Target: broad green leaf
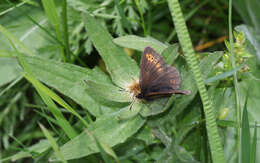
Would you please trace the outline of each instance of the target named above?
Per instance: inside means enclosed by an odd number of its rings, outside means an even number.
[[[95,116],[99,116],[105,113],[114,112],[113,108],[107,107],[102,106],[96,102],[93,98],[89,96],[86,90],[86,83],[83,81],[88,79],[91,80],[96,81],[100,83],[111,83],[111,80],[101,71],[97,69],[92,70],[85,68],[81,68],[81,67],[70,64],[63,63],[51,60],[41,58],[37,57],[31,57],[23,56],[34,77],[43,82],[49,86],[54,88],[63,94],[69,97],[79,104],[84,108],[86,108],[89,112]]]
[[[16,56],[16,52],[7,50],[0,50],[0,57],[4,57],[11,58],[15,56]]]
[[[165,97],[167,98],[160,98],[153,101],[151,101],[145,102],[141,111],[140,114],[144,117],[155,115],[163,112],[169,108],[173,102],[174,100],[174,96],[170,97],[172,98]]]
[[[164,59],[167,64],[172,65],[179,55],[178,51],[179,47],[177,44],[173,44],[175,45],[170,45],[170,46],[163,50],[162,55]]]
[[[121,46],[124,47],[137,50],[140,51],[144,51],[145,47],[149,46],[156,50],[157,52],[161,54],[163,51],[163,50],[167,48],[168,46],[157,40],[150,37],[148,37],[146,38],[134,35],[126,35],[128,36],[124,36],[116,38],[113,40],[116,44]]]
[[[87,32],[95,47],[103,59],[106,65],[106,67],[111,76],[114,83],[123,88],[126,88],[133,79],[137,79],[139,76],[139,70],[137,65],[135,61],[130,58],[122,49],[114,44],[112,40],[113,39],[112,37],[105,28],[98,23],[96,19],[91,16],[87,13],[85,13],[83,18],[85,23],[85,25]]]
[[[16,9],[2,16],[0,20],[0,24],[4,24],[7,27],[11,27],[7,30],[14,35],[14,37],[19,40],[29,49],[35,54],[39,54],[42,56],[57,56],[58,48],[59,47],[57,43],[58,42],[52,41],[55,39],[50,39],[50,37],[41,29],[34,23],[25,15],[23,13],[25,13],[28,15],[37,22],[49,32],[51,33],[53,32],[50,28],[50,24],[49,24],[45,15],[42,9],[39,10],[39,8],[35,6],[31,5],[24,5],[19,7],[19,9]],[[8,50],[12,50],[12,49],[8,40],[4,38],[4,35],[0,35],[0,39],[1,49]],[[19,51],[22,52],[26,53],[25,51],[20,48],[19,47]],[[22,14],[21,11],[23,12]]]
[[[97,100],[100,98],[101,99],[105,99],[109,101],[120,102],[129,102],[131,101],[130,94],[124,90],[121,90],[121,88],[114,86],[116,85],[108,84],[102,84],[96,83],[96,81],[89,80],[85,80],[86,84],[86,89],[89,94],[94,94],[92,95],[96,96]]]
[[[120,111],[117,117],[119,121],[120,120],[126,120],[132,118],[138,114],[143,107],[143,106],[142,102],[138,101],[132,101],[131,104],[121,109],[120,110]]]
[[[140,116],[136,116],[126,121],[119,121],[117,117],[119,112],[115,114],[105,115],[99,118],[93,123],[89,125],[88,130],[90,132],[97,137],[97,139],[108,145],[110,147],[112,147],[119,144],[124,142],[131,136],[139,130],[143,125],[145,121]],[[65,160],[67,160],[79,158],[95,153],[99,152],[99,150],[95,142],[93,142],[89,136],[84,132],[83,131],[80,135],[68,142],[60,148],[61,152],[65,156]]]
[[[68,162],[64,160],[64,157],[59,150],[59,148],[56,141],[52,136],[51,134],[43,125],[39,124],[39,125],[45,136],[48,140],[54,151],[56,156],[57,157],[64,163]]]
[[[113,162],[111,158],[107,155],[109,154],[110,155],[118,161],[116,162],[119,162],[117,157],[114,151],[110,147],[99,140],[94,136],[96,135],[92,135],[89,131],[86,130],[86,134],[94,141],[95,141],[96,144],[100,152],[103,159],[106,163],[111,163]]]
[[[33,55],[33,52],[22,42],[18,39],[9,31],[4,27],[1,25],[0,26],[0,33],[2,33],[4,35],[17,46],[20,50],[29,55]]]
[[[205,59],[201,61],[200,65],[200,69],[202,73],[204,80],[204,82],[212,70],[213,66],[214,65],[215,65],[222,55],[222,52],[215,52],[211,53],[203,53],[199,55],[203,55],[204,54],[209,56]]]
[[[0,58],[0,77],[1,75],[0,82],[0,86],[1,86],[10,82],[16,78],[20,75],[21,75],[22,70],[19,66],[17,60],[13,58]]]

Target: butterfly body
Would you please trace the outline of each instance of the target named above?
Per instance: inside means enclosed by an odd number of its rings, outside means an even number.
[[[146,47],[143,54],[141,59],[140,72],[140,76],[139,80],[140,92],[135,96],[139,99],[152,100],[159,97],[169,96],[173,94],[188,94],[191,92],[187,90],[179,90],[181,82],[181,78],[179,73],[177,69],[166,64],[162,57],[150,47]]]

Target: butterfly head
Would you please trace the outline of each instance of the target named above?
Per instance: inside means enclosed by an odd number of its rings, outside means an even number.
[[[130,92],[133,97],[137,97],[141,92],[139,81],[140,80],[133,80],[129,86],[128,87],[129,92]]]

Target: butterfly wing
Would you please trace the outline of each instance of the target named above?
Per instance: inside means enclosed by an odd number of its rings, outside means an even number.
[[[144,95],[148,89],[151,87],[152,81],[153,81],[159,76],[162,71],[162,68],[166,66],[167,66],[165,62],[161,56],[157,53],[150,47],[146,47],[143,54],[141,59],[140,72],[140,82],[139,80],[141,91]]]
[[[188,94],[190,92],[186,91],[178,90],[180,87],[181,82],[181,78],[179,73],[177,69],[174,67],[168,66],[165,62],[162,57],[151,48],[147,47],[144,51],[141,62],[140,84],[141,92],[142,93],[144,98],[149,99],[159,96],[167,96],[174,93],[184,94]]]

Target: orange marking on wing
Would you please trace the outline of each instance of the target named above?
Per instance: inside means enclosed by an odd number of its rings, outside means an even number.
[[[175,84],[175,80],[171,79],[173,80],[170,80],[171,85],[172,84]]]

